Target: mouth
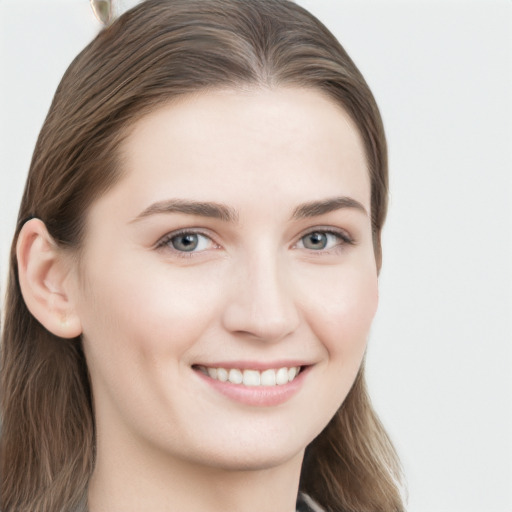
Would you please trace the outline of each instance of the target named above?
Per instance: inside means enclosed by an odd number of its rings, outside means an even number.
[[[194,365],[193,368],[210,378],[216,381],[223,382],[248,387],[264,387],[269,388],[279,386],[283,386],[295,380],[305,367],[301,366],[270,368],[261,370],[236,368],[216,367],[212,367],[200,365]]]

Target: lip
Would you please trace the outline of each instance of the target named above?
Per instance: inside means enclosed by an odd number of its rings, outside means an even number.
[[[193,368],[195,374],[215,391],[236,402],[246,405],[258,407],[271,407],[283,404],[289,400],[299,392],[312,366],[289,361],[269,364],[265,363],[232,362],[228,362],[211,364],[201,366],[230,368],[262,370],[283,367],[301,366],[301,370],[297,377],[292,381],[284,385],[268,386],[246,386],[238,384],[234,384],[228,381],[224,382],[214,379],[206,375],[196,368]]]

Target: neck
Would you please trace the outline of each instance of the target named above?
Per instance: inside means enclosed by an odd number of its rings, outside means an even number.
[[[179,511],[184,512],[223,512],[230,509],[239,512],[294,512],[299,482],[303,452],[282,463],[262,468],[223,468],[178,459],[164,455],[156,450],[124,445],[122,450],[116,449],[104,450],[98,442],[97,460],[89,489],[89,512],[138,512],[142,511],[161,512]]]

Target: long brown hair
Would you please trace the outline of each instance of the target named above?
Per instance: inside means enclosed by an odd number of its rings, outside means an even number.
[[[148,0],[130,11],[101,32],[73,61],[60,83],[36,145],[19,214],[17,228],[12,247],[1,356],[1,393],[2,427],[0,449],[0,507],[3,512],[69,512],[83,499],[94,462],[94,422],[88,374],[80,339],[62,340],[43,328],[28,311],[20,292],[15,247],[23,223],[34,215],[43,221],[57,244],[75,252],[83,241],[86,215],[91,203],[119,180],[118,147],[131,124],[163,103],[188,93],[217,88],[298,86],[320,90],[343,107],[355,122],[364,143],[371,182],[371,211],[377,267],[381,261],[380,235],[387,208],[387,150],[380,113],[364,78],[332,34],[306,10],[287,0]],[[307,448],[299,487],[329,511],[394,512],[404,510],[398,486],[400,471],[396,455],[368,400],[362,367],[349,395],[327,427]]]

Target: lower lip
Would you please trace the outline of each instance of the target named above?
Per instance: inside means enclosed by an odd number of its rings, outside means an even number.
[[[276,406],[285,403],[298,393],[310,368],[310,366],[302,369],[297,377],[292,381],[284,385],[266,386],[246,386],[242,384],[235,384],[228,382],[222,382],[212,378],[198,370],[195,370],[196,374],[215,390],[230,399],[243,404],[252,406],[267,407]]]

